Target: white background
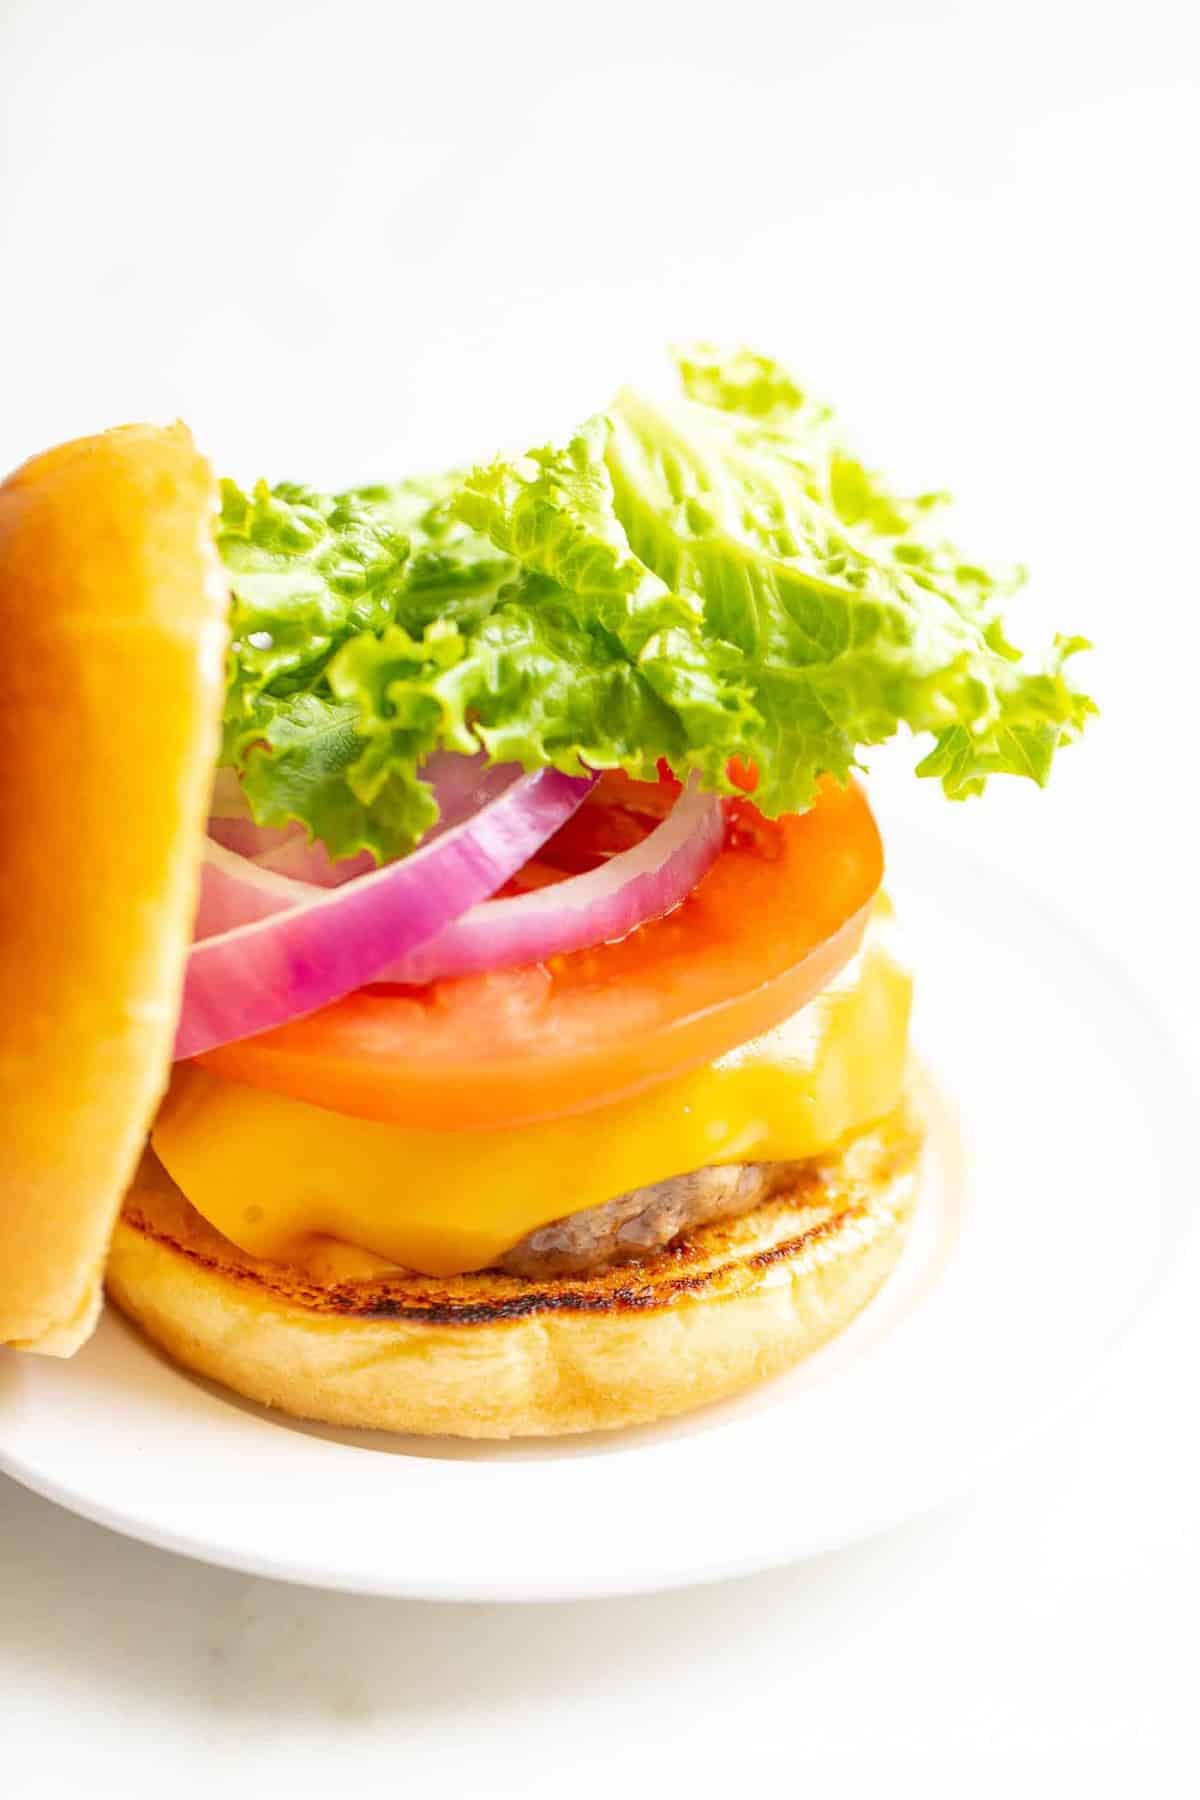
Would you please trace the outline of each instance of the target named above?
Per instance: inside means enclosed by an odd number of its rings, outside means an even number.
[[[222,468],[336,481],[389,474],[551,434],[591,410],[671,339],[702,333],[776,350],[839,404],[858,443],[905,480],[956,487],[973,541],[1033,566],[1024,634],[1083,629],[1098,640],[1089,670],[1105,714],[1044,795],[1001,789],[942,823],[1066,908],[1147,990],[1199,1065],[1191,753],[1198,661],[1196,240],[1200,42],[1191,5],[931,4],[449,5],[73,5],[0,3],[0,84],[7,137],[0,181],[0,464],[60,437],[131,417],[185,415]],[[1012,1790],[1195,1793],[1196,1611],[1200,1599],[1197,1254],[1188,1248],[1173,1295],[1098,1393],[955,1511],[798,1569],[689,1594],[537,1609],[447,1609],[306,1593],[191,1565],[110,1537],[0,1482],[0,1790],[20,1800],[66,1795],[335,1794],[474,1788],[532,1796],[685,1783],[703,1793],[818,1782],[825,1793]],[[1033,1182],[1014,1207],[1053,1205]]]

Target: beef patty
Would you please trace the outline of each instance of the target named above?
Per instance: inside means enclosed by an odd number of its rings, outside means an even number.
[[[700,1226],[745,1214],[795,1181],[803,1165],[797,1161],[710,1166],[629,1191],[605,1203],[562,1217],[529,1233],[495,1265],[507,1273],[531,1279],[584,1273],[639,1260]]]

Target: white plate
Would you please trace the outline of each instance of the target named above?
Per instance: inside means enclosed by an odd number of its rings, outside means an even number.
[[[891,1283],[848,1333],[791,1374],[740,1399],[661,1427],[559,1442],[479,1447],[292,1426],[174,1370],[111,1313],[74,1362],[0,1357],[0,1469],[76,1512],[152,1543],[248,1571],[355,1591],[462,1600],[537,1600],[656,1590],[750,1571],[842,1545],[940,1503],[1079,1391],[1160,1286],[1193,1213],[1180,1148],[1191,1103],[1169,1046],[1118,975],[998,873],[968,864],[939,841],[909,835],[891,879],[910,933],[919,981],[917,1045],[938,1076],[927,1182],[914,1236]]]

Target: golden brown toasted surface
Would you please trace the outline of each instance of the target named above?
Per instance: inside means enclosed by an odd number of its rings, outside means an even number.
[[[200,1218],[151,1155],[144,1160],[115,1235],[108,1280],[115,1301],[180,1361],[254,1399],[306,1418],[403,1431],[491,1437],[568,1432],[640,1422],[703,1404],[782,1370],[842,1328],[874,1294],[900,1253],[915,1195],[922,1130],[904,1109],[805,1171],[793,1186],[744,1216],[708,1225],[638,1264],[534,1282],[494,1270],[442,1279],[400,1272],[331,1283],[241,1253]]]
[[[0,638],[11,647],[0,717],[0,1335],[0,1344],[67,1355],[90,1333],[98,1309],[102,1268],[112,1227],[166,1077],[192,917],[205,803],[216,750],[222,696],[225,599],[212,540],[213,482],[185,427],[132,426],[61,446],[27,463],[0,486]]]

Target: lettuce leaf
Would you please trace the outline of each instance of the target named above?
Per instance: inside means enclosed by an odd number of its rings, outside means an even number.
[[[1021,576],[993,573],[962,555],[937,528],[944,495],[899,496],[841,443],[833,417],[768,358],[699,346],[677,354],[684,398],[664,405],[628,391],[569,440],[463,473],[326,497],[292,485],[242,494],[227,483],[220,540],[235,598],[224,746],[262,823],[299,820],[338,856],[369,848],[381,861],[408,850],[437,817],[421,764],[437,748],[562,769],[617,767],[647,778],[661,759],[725,792],[734,755],[758,768],[757,800],[769,814],[804,808],[824,772],[845,780],[864,750],[903,730],[933,738],[917,774],[938,778],[951,798],[979,793],[991,774],[1018,774],[1044,785],[1057,747],[1077,735],[1093,707],[1067,668],[1083,640],[1059,637],[1040,660],[1023,659],[1005,637],[1001,615]]]
[[[381,863],[409,850],[438,818],[433,792],[417,773],[421,760],[443,742],[438,704],[425,708],[425,728],[390,734],[391,764],[381,764],[378,726],[358,703],[351,676],[336,674],[338,654],[360,643],[376,645],[387,630],[398,630],[409,645],[432,633],[430,656],[410,653],[404,667],[410,684],[445,660],[455,620],[467,629],[486,616],[512,570],[510,559],[454,516],[451,505],[462,479],[456,474],[327,496],[293,484],[258,485],[249,496],[225,481],[218,541],[232,590],[231,635],[221,761],[238,769],[254,815],[265,826],[300,822],[338,858],[370,850]],[[407,703],[414,716],[422,710],[415,688]]]

